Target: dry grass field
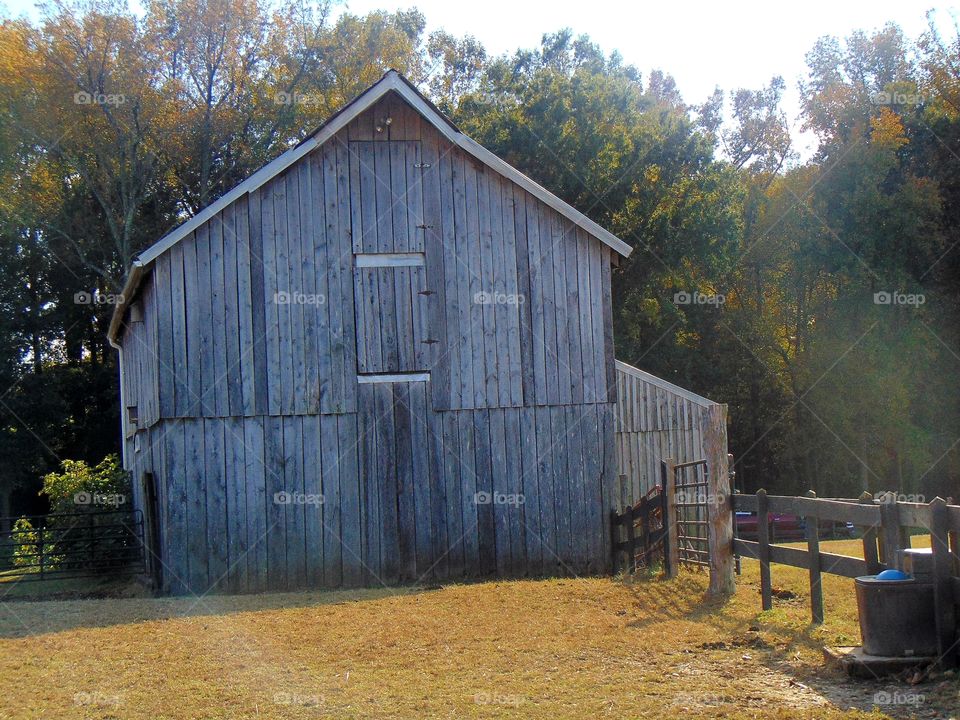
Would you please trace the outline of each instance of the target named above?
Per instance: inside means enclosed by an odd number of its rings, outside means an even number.
[[[705,575],[687,571],[676,580],[588,578],[494,582],[416,589],[185,599],[123,599],[0,603],[0,718],[457,718],[461,717],[624,718],[714,718],[955,717],[959,709],[957,678],[941,675],[912,686],[901,679],[868,682],[848,680],[822,664],[821,645],[859,641],[852,581],[830,576],[825,579],[826,624],[811,630],[804,571],[776,566],[773,578],[779,596],[772,611],[761,613],[757,564],[745,561],[736,596],[726,602],[705,601]],[[833,551],[856,553],[856,543],[834,543]],[[898,702],[874,704],[883,692]]]

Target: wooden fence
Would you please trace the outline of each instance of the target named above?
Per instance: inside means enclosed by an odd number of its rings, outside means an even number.
[[[767,495],[762,489],[755,495],[733,495],[734,510],[757,513],[758,541],[750,541],[734,538],[734,549],[736,554],[760,560],[762,606],[765,611],[772,608],[771,564],[775,563],[807,569],[809,573],[812,618],[814,623],[822,623],[824,617],[821,575],[827,573],[852,578],[874,574],[885,569],[900,569],[900,550],[911,547],[911,531],[920,530],[930,535],[934,569],[935,601],[939,655],[944,666],[955,667],[958,661],[957,606],[960,602],[960,566],[958,562],[958,535],[960,531],[960,508],[936,497],[930,504],[899,502],[891,493],[875,498],[866,493],[856,500],[817,498],[813,491],[804,497]],[[846,522],[862,529],[863,558],[845,556],[822,551],[819,538],[821,521]],[[777,514],[794,514],[805,519],[806,549],[776,545],[770,541],[770,515]]]
[[[619,499],[621,509],[632,506],[661,482],[660,463],[670,457],[676,465],[704,458],[706,452],[704,444],[708,431],[709,419],[705,418],[704,411],[719,406],[712,401],[622,362],[616,361],[617,404],[614,416],[615,444],[620,478]]]

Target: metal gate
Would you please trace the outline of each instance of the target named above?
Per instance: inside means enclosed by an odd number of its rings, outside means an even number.
[[[678,558],[680,563],[697,567],[709,567],[710,551],[708,528],[709,474],[707,460],[698,460],[674,465],[674,479],[675,499],[674,503]]]
[[[13,528],[0,536],[0,576],[3,580],[32,581],[66,577],[77,578],[143,574],[145,570],[143,517],[140,511],[120,510],[97,511],[0,518],[3,525]]]

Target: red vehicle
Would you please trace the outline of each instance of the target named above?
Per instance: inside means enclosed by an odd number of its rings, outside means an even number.
[[[769,514],[769,520],[770,524],[769,539],[771,543],[802,541],[806,538],[806,523],[805,519],[792,514]],[[736,512],[736,536],[744,540],[754,541],[758,540],[756,513],[746,512]],[[848,538],[856,536],[854,526],[850,523],[834,522],[826,520],[820,520],[820,539],[835,538]]]
[[[768,516],[769,522],[769,539],[771,543],[799,541],[805,539],[805,524],[801,518],[792,514],[771,514]],[[757,513],[743,512],[736,512],[736,527],[737,537],[746,540],[754,541],[758,540],[757,522]]]

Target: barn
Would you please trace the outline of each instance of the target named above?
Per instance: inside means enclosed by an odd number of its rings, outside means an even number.
[[[698,455],[699,397],[614,362],[610,267],[631,251],[628,245],[470,139],[397,72],[389,72],[305,139],[143,252],[133,264],[108,333],[119,353],[125,465],[133,474],[135,508],[143,514],[155,583],[167,593],[241,592],[319,587],[374,586],[471,577],[605,572],[610,564],[609,511],[620,499],[639,495],[655,479],[659,455]],[[618,411],[618,395],[653,414]]]

